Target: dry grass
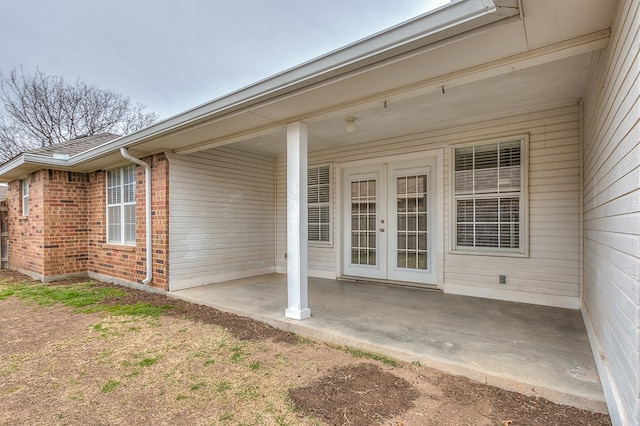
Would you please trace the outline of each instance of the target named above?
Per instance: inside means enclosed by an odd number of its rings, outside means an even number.
[[[130,291],[121,300],[113,295],[114,289],[102,292],[90,287],[90,294],[105,293],[86,305],[85,295],[76,293],[77,282],[60,286],[59,293],[35,288],[41,284],[29,282],[15,285],[0,274],[0,376],[0,425],[101,425],[105,424],[140,425],[310,425],[331,424],[370,425],[495,425],[507,419],[513,420],[512,426],[528,424],[609,425],[606,417],[499,390],[419,366],[402,363],[377,355],[331,346],[270,330],[266,325],[199,307],[168,300],[162,296]],[[399,405],[377,385],[391,379],[415,399],[411,404]],[[345,397],[329,398],[328,392],[337,386],[362,415],[360,424],[344,404]],[[290,396],[294,394],[307,408],[294,406]],[[340,409],[347,415],[331,418],[327,413]],[[346,371],[351,379],[342,381],[335,379]],[[113,307],[122,305],[139,307],[122,309]],[[375,404],[365,398],[373,396],[376,392]],[[320,415],[320,407],[324,423],[312,413]],[[65,299],[50,303],[51,297]],[[21,285],[28,288],[18,295]],[[359,368],[364,363],[374,367]]]

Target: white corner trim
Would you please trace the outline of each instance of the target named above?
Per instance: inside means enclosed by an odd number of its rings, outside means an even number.
[[[611,422],[615,426],[620,426],[632,424],[624,415],[624,411],[621,405],[622,398],[620,396],[611,371],[606,361],[606,359],[588,309],[586,305],[582,303],[581,312],[587,333],[590,345],[604,394]]]

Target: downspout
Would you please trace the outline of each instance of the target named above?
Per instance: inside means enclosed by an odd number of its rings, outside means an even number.
[[[152,279],[153,272],[152,257],[152,245],[151,214],[151,166],[147,163],[130,155],[125,147],[121,147],[120,150],[121,155],[126,159],[132,161],[132,162],[145,168],[145,208],[146,258],[146,276],[142,283],[144,285],[148,284]]]

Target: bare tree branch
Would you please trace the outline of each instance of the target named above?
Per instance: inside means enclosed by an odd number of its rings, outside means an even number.
[[[104,90],[80,80],[68,84],[62,77],[50,76],[39,70],[32,74],[25,74],[23,70],[12,69],[7,75],[0,73],[0,157],[3,162],[26,150],[55,144],[70,140],[83,135],[89,136],[104,133],[123,135],[142,129],[158,120],[158,114],[144,112],[145,107],[138,103],[133,103],[128,97],[110,90]]]

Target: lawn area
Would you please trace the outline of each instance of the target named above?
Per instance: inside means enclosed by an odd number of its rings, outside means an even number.
[[[415,364],[407,364],[380,355],[304,339],[250,319],[154,294],[92,281],[73,281],[43,284],[4,270],[0,275],[0,425],[58,425],[177,425],[480,425],[609,425],[607,416],[553,404],[548,401],[490,387]]]

